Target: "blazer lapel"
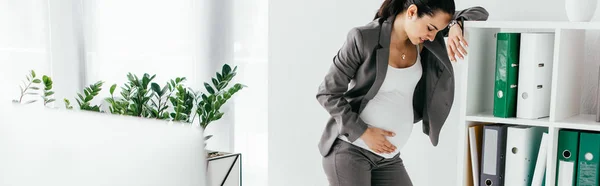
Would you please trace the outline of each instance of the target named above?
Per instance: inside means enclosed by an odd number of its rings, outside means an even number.
[[[392,16],[382,23],[380,31],[378,45],[375,49],[374,53],[377,55],[373,56],[376,58],[376,75],[374,83],[370,89],[365,96],[369,100],[373,98],[376,94],[380,88],[385,78],[388,66],[389,58],[389,51],[390,42],[391,38],[392,24],[396,16]]]
[[[435,65],[438,67],[438,78],[444,70],[452,70],[451,63],[449,60],[447,52],[445,46],[439,45],[437,43],[428,41],[424,43],[424,45],[438,60],[439,64]],[[441,37],[436,37],[436,40],[440,39],[442,40],[445,38]]]
[[[432,73],[431,75],[427,74],[426,78],[433,78],[430,80],[426,81],[425,87],[427,108],[429,108],[430,101],[434,95],[435,89],[441,76],[443,75],[444,71],[449,70],[449,72],[453,72],[448,56],[445,46],[436,42],[427,41],[423,44],[429,52],[429,53],[434,55],[428,57],[427,63],[431,63],[427,65],[428,69],[423,72]],[[441,39],[445,39],[438,34],[439,37],[434,38],[437,40]]]

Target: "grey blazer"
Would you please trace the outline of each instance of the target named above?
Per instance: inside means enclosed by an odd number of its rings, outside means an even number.
[[[387,72],[392,26],[395,17],[391,16],[381,24],[376,19],[366,25],[351,29],[347,35],[347,39],[333,59],[333,62],[318,89],[316,97],[318,101],[330,115],[318,145],[320,153],[325,156],[329,153],[332,145],[337,137],[344,135],[351,141],[355,141],[364,133],[368,126],[359,116],[366,105],[377,93],[383,82]],[[448,34],[449,28],[445,28],[438,33],[432,42],[427,41],[423,44],[425,48],[420,53],[422,62],[423,74],[415,89],[413,103],[415,123],[422,120],[423,132],[428,135],[433,146],[437,146],[440,132],[448,116],[451,107],[453,103],[455,83],[453,69],[447,53],[444,38]],[[452,19],[461,20],[487,20],[489,14],[483,7],[472,7],[456,12]]]

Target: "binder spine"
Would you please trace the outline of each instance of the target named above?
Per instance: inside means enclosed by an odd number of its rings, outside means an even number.
[[[516,116],[517,92],[519,60],[520,40],[521,33],[496,33],[496,57],[495,62],[496,62],[494,91],[495,90],[494,101],[493,116],[498,117],[507,118]]]

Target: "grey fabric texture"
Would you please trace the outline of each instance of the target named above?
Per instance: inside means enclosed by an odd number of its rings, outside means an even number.
[[[331,155],[324,157],[322,163],[328,179],[330,186],[413,186],[409,176],[404,166],[402,159],[397,155],[392,158],[387,159],[380,156],[369,151],[346,142],[342,140],[336,140],[333,145]]]

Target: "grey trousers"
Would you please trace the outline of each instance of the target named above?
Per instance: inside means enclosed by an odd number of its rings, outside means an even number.
[[[392,158],[386,159],[367,150],[353,145],[343,140],[338,139],[333,143],[332,151],[327,156],[323,157],[323,167],[328,178],[330,186],[412,186],[412,183],[399,154]]]

